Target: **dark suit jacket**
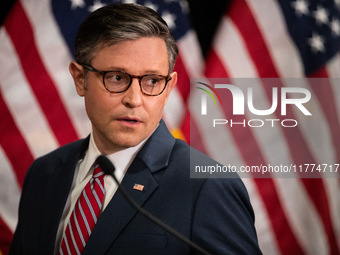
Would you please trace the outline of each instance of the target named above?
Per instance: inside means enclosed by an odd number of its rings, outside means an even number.
[[[256,232],[254,226],[254,216],[247,192],[240,178],[210,179],[191,179],[189,171],[190,160],[196,164],[217,165],[210,158],[191,148],[183,141],[174,139],[167,129],[162,120],[160,125],[138,154],[123,179],[122,184],[136,201],[154,215],[187,237],[213,254],[261,254],[258,246]],[[19,221],[11,247],[10,254],[53,254],[55,239],[60,219],[69,193],[77,163],[87,150],[89,138],[62,147],[51,153],[36,160],[29,169],[23,187],[19,211]],[[174,255],[195,253],[185,244],[148,220],[129,205],[118,191],[99,218],[82,254],[149,254],[169,254]],[[135,183],[144,185],[144,191],[139,191],[132,188]],[[189,155],[191,149],[191,159]]]

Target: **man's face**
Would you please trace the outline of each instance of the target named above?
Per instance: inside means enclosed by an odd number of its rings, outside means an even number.
[[[89,118],[92,124],[94,139],[98,148],[103,154],[107,155],[129,147],[136,146],[153,132],[159,123],[170,92],[172,88],[177,82],[177,73],[171,73],[172,79],[168,83],[167,87],[161,95],[155,96],[148,96],[143,94],[140,88],[138,79],[133,79],[131,85],[128,90],[122,93],[111,93],[107,91],[103,85],[103,76],[94,72],[88,72],[87,77],[84,77],[83,68],[73,61],[70,65],[70,71],[74,79],[77,91],[80,96],[84,96],[86,110]],[[164,40],[156,37],[144,38],[136,40],[123,42],[99,50],[93,59],[91,64],[95,69],[109,71],[109,70],[122,71],[126,72],[132,75],[158,74],[166,76],[169,70],[166,46]]]

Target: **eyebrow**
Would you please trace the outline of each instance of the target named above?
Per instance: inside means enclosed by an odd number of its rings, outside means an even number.
[[[131,73],[124,68],[116,67],[109,67],[104,70],[105,71],[120,71],[125,72],[130,74]],[[139,75],[148,74],[161,74],[164,73],[159,70],[154,69],[150,69],[145,71],[144,71]],[[168,73],[167,71],[166,73]]]

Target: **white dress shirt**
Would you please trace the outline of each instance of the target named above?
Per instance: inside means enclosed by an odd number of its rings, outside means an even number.
[[[89,146],[84,158],[79,161],[76,167],[73,182],[71,188],[70,194],[68,197],[60,222],[57,234],[54,253],[58,255],[62,239],[74,207],[82,191],[91,178],[94,170],[95,162],[98,156],[103,154],[98,149],[94,141],[93,135],[91,132]],[[147,139],[146,139],[136,146],[128,148],[107,156],[115,167],[115,175],[118,181],[121,182],[128,168],[134,159],[136,155]],[[104,184],[106,193],[104,199],[102,211],[104,210],[117,190],[118,186],[111,176],[106,175],[104,178]]]

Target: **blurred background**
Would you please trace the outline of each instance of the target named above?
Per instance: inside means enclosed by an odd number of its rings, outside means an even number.
[[[9,0],[0,2],[0,221],[0,254],[7,254],[17,221],[18,204],[25,174],[34,159],[62,145],[87,136],[91,128],[85,113],[82,99],[77,96],[68,69],[68,64],[73,58],[73,41],[80,22],[92,11],[104,4],[115,2],[136,2],[154,8],[168,23],[180,48],[180,52],[175,68],[180,78],[164,112],[164,119],[174,136],[183,139],[200,150],[225,164],[237,165],[282,164],[340,164],[340,158],[340,2],[328,0],[236,0],[232,1],[212,0],[208,1],[196,0],[133,1],[83,0]],[[340,254],[340,183],[338,178],[325,178],[322,172],[314,178],[275,178],[255,178],[250,175],[243,178],[255,211],[258,236],[261,249],[265,255],[308,254]],[[286,119],[299,119],[299,126],[293,129],[285,129],[278,125],[273,128],[253,129],[248,127],[240,128],[225,127],[218,133],[212,133],[210,126],[201,119],[196,108],[189,103],[201,96],[196,89],[190,89],[190,79],[203,77],[239,79],[257,79],[259,93],[253,99],[266,109],[270,107],[272,86],[281,88],[288,84],[268,84],[257,78],[299,79],[301,86],[311,91],[313,99],[308,106],[313,115],[312,121],[305,121],[293,107],[288,107]],[[229,111],[220,108],[216,113],[223,118],[230,118]],[[322,84],[314,81],[322,78]],[[273,114],[272,118],[281,118]]]

